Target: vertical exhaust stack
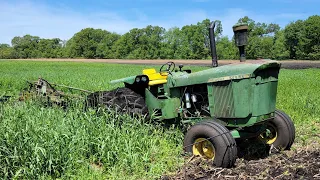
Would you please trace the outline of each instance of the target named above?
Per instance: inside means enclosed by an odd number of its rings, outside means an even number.
[[[244,62],[246,61],[245,48],[246,44],[247,46],[248,38],[248,25],[244,23],[239,23],[233,26],[233,27],[235,42],[236,46],[238,46],[240,55],[240,62]]]
[[[218,65],[217,59],[216,46],[214,31],[215,25],[217,21],[212,21],[214,22],[211,22],[209,29],[209,34],[210,44],[212,59],[212,67],[217,67]]]

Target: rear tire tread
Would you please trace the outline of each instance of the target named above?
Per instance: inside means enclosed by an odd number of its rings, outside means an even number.
[[[292,120],[291,119],[287,114],[280,110],[276,110],[275,112],[275,116],[277,115],[281,118],[283,119],[286,124],[287,128],[289,132],[290,137],[288,138],[290,138],[288,143],[286,147],[283,149],[288,150],[289,150],[294,142],[295,136],[295,127]]]

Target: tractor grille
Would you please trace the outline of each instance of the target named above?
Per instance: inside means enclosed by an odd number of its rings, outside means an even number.
[[[213,87],[214,107],[214,113],[216,117],[233,117],[235,116],[234,99],[233,95],[232,82],[230,81],[221,81],[223,82],[219,82],[213,83]]]

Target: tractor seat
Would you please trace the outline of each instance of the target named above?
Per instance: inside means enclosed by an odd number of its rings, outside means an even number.
[[[157,85],[162,84],[168,83],[167,82],[167,77],[168,73],[165,72],[160,74],[159,72],[158,74],[154,68],[151,69],[145,69],[143,70],[143,74],[148,76],[149,78],[149,86]]]

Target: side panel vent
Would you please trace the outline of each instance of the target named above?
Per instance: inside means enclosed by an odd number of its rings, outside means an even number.
[[[234,99],[232,86],[232,82],[230,79],[229,81],[225,81],[213,83],[213,87],[214,107],[214,113],[216,117],[235,117]]]

